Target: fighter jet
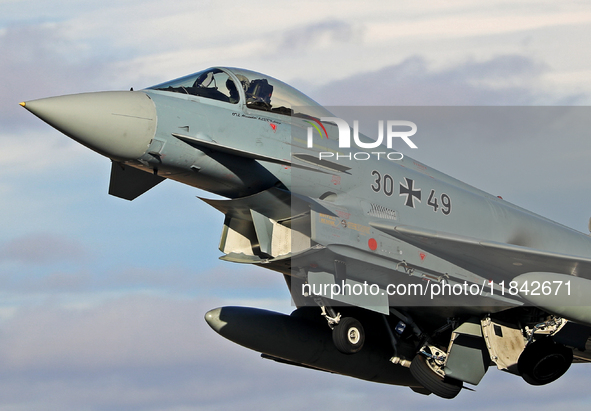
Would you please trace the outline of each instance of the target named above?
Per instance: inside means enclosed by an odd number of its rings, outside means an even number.
[[[270,76],[244,69],[215,67],[138,91],[110,91],[45,98],[21,103],[23,107],[62,133],[112,161],[109,194],[131,201],[168,178],[219,195],[225,199],[201,199],[225,215],[219,247],[222,261],[266,267],[284,277],[296,308],[291,315],[244,307],[217,307],[204,315],[215,332],[274,361],[389,384],[407,386],[418,393],[453,399],[461,390],[478,384],[491,366],[522,377],[528,384],[543,385],[560,378],[574,362],[590,362],[591,356],[586,349],[591,329],[591,313],[584,300],[591,292],[591,238],[454,179],[392,149],[393,141],[413,147],[413,135],[421,125],[401,118],[379,124],[384,131],[377,140],[370,139],[296,89]]]

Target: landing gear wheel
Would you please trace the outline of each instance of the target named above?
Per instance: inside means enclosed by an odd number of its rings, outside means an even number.
[[[457,396],[461,390],[463,385],[461,381],[446,377],[445,378],[436,373],[435,371],[429,363],[429,359],[418,353],[410,364],[410,371],[413,376],[421,385],[434,394],[442,398],[451,399]]]
[[[523,379],[528,383],[532,385],[544,385],[554,381],[563,375],[569,368],[573,359],[573,355],[572,350],[560,344],[556,344],[549,338],[545,338],[534,342],[526,347],[520,356],[518,362],[518,370]]]
[[[348,354],[352,354],[360,351],[364,344],[365,338],[364,330],[360,322],[354,318],[350,317],[343,317],[333,329],[332,336],[334,344],[341,353]]]

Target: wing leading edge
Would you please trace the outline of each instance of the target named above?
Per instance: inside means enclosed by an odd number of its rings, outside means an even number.
[[[391,236],[420,248],[463,268],[494,281],[512,280],[516,276],[530,272],[549,272],[566,274],[591,279],[591,258],[570,255],[499,242],[490,241],[443,232],[408,226],[397,226],[373,222],[371,226]]]

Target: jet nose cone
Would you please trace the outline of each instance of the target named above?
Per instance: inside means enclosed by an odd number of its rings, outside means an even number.
[[[119,160],[137,159],[144,154],[155,134],[157,120],[156,109],[154,104],[147,94],[140,92],[116,91],[108,92],[87,93],[54,97],[30,101],[21,104],[26,109],[53,127],[75,140],[97,152],[108,157]]]
[[[205,319],[212,329],[213,329],[217,332],[220,333],[222,328],[227,324],[226,322],[220,319],[221,311],[222,313],[222,308],[218,308],[208,311],[205,315]]]

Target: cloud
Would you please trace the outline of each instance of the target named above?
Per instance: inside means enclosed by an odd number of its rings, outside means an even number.
[[[44,233],[33,234],[10,240],[2,245],[0,245],[0,262],[5,261],[16,261],[27,264],[45,264],[66,261],[78,261],[85,260],[88,254],[84,247],[76,241],[57,235]]]
[[[215,296],[229,298],[233,297],[243,299],[246,295],[250,299],[277,298],[282,297],[289,305],[289,295],[283,276],[279,273],[252,266],[232,265],[221,261],[215,266],[203,269],[181,265],[163,267],[156,269],[140,265],[136,267],[102,273],[94,277],[93,287],[104,290],[115,290],[122,287],[130,289],[151,290],[155,292],[162,292],[199,298]]]
[[[70,39],[65,24],[50,23],[37,25],[23,26],[10,26],[0,32],[0,55],[4,56],[0,61],[0,76],[3,80],[0,84],[0,122],[5,126],[17,126],[25,121],[25,111],[18,107],[18,102],[48,96],[95,90],[100,87],[105,87],[107,62],[99,60],[83,43]]]
[[[197,304],[189,301],[171,301],[158,298],[128,296],[123,299],[105,302],[89,309],[73,310],[50,305],[22,311],[3,325],[3,344],[2,363],[4,367],[16,369],[47,369],[94,370],[132,366],[157,367],[163,364],[176,365],[193,363],[199,359],[207,359],[209,351],[215,348],[215,344],[204,346],[198,350],[193,349],[199,338],[194,326],[184,326],[196,320],[194,312]]]
[[[363,31],[360,27],[342,20],[328,20],[314,23],[286,31],[282,36],[282,40],[278,47],[278,51],[307,49],[310,50],[329,47],[334,44],[343,43],[347,43],[360,40],[362,36]]]
[[[447,68],[431,69],[426,59],[419,56],[410,57],[398,64],[388,66],[376,71],[356,74],[344,79],[332,82],[318,88],[313,95],[325,105],[503,105],[574,104],[590,97],[580,94],[562,96],[552,95],[537,89],[540,84],[540,78],[548,69],[544,64],[525,56],[517,55],[502,55],[483,61],[467,61]]]

